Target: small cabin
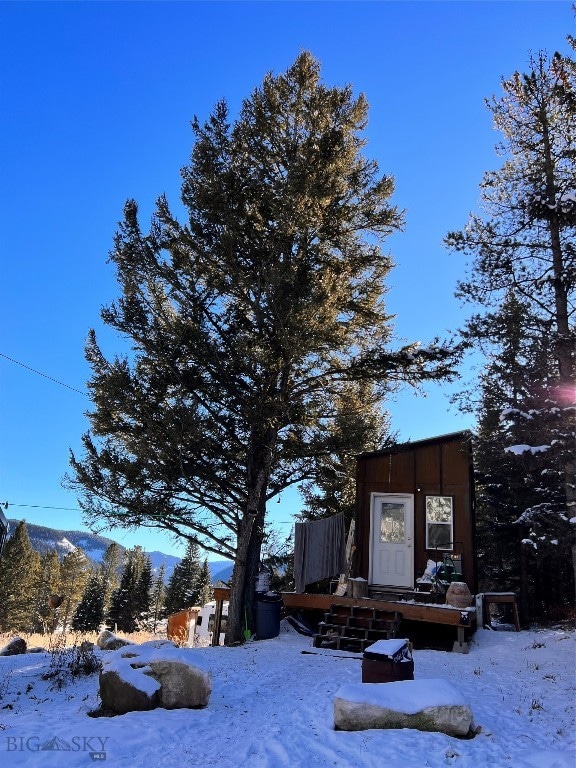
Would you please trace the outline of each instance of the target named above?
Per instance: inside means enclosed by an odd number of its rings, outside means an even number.
[[[167,638],[180,644],[189,646],[210,644],[223,644],[228,614],[228,602],[224,602],[221,607],[218,619],[220,630],[217,643],[213,636],[216,619],[216,601],[212,600],[202,607],[198,606],[185,609],[168,616],[167,631]]]
[[[467,637],[477,625],[476,604],[472,597],[477,591],[473,469],[471,433],[465,431],[397,445],[357,456],[356,507],[353,534],[338,535],[337,517],[297,524],[314,528],[300,538],[303,546],[295,547],[295,572],[302,576],[294,592],[282,592],[284,610],[305,613],[311,626],[319,626],[313,641],[315,646],[363,652],[376,639],[378,632],[402,632],[411,637],[420,629],[421,642],[432,643],[432,627],[458,632],[452,650],[468,653]],[[305,591],[307,585],[343,576],[344,568],[350,577],[347,583],[331,581],[329,592]],[[216,617],[221,616],[223,604],[230,597],[228,587],[215,589]],[[446,598],[453,587],[457,590],[449,603]]]
[[[459,432],[432,438],[395,445],[378,451],[360,455],[357,459],[354,574],[367,580],[370,591],[385,591],[408,592],[415,589],[430,570],[430,563],[454,562],[473,595],[477,590],[473,471],[471,437],[470,432]]]

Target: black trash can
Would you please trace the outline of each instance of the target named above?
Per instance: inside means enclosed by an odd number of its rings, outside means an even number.
[[[258,639],[270,639],[278,636],[280,629],[280,615],[282,603],[281,594],[268,592],[269,593],[256,594],[256,635]]]

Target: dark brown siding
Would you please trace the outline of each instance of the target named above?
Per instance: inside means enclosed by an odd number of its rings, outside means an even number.
[[[372,493],[408,493],[414,495],[415,522],[414,531],[415,579],[424,572],[428,559],[434,559],[434,550],[426,551],[425,510],[425,495],[444,495],[453,496],[455,552],[463,552],[463,575],[473,593],[477,586],[473,493],[472,459],[470,435],[464,432],[423,441],[394,446],[386,451],[358,456],[357,471],[355,575],[369,578],[370,506]]]

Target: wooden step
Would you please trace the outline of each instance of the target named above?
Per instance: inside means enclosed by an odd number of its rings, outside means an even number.
[[[365,606],[353,606],[333,604],[329,613],[325,613],[325,620],[319,623],[319,631],[314,634],[314,647],[361,652],[378,640],[395,638],[403,615],[399,612],[376,609]]]

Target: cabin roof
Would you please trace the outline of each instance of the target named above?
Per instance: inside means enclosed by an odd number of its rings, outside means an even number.
[[[462,441],[469,441],[472,437],[472,432],[468,430],[465,430],[423,439],[416,441],[409,441],[388,446],[379,450],[360,454],[355,458],[361,459],[374,457],[413,450],[413,449],[429,445],[454,441],[458,439]]]

